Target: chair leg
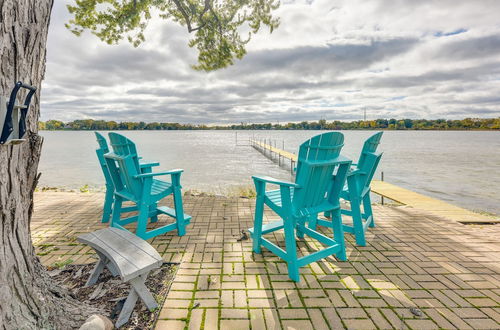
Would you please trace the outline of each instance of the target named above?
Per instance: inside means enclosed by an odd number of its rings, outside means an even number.
[[[256,197],[256,205],[254,218],[253,237],[253,252],[257,253],[261,253],[261,245],[262,227],[264,207],[264,198],[263,194]]]
[[[112,211],[113,204],[114,200],[114,192],[112,188],[107,187],[105,195],[105,200],[103,209],[103,213],[101,221],[102,223],[106,223],[109,222]]]
[[[299,275],[299,270],[297,264],[297,252],[295,236],[295,228],[292,219],[288,218],[289,219],[284,219],[285,242],[286,248],[286,253],[288,268],[289,275],[290,279],[297,282],[300,280]]]
[[[153,212],[157,210],[158,204],[159,203],[155,203],[151,205],[150,204],[149,211],[152,212]],[[158,221],[158,217],[157,212],[155,215],[151,217],[151,223],[156,223]]]
[[[341,247],[339,251],[336,255],[338,259],[342,261],[346,261],[347,259],[346,255],[345,242],[341,215],[341,211],[339,208],[338,210],[334,210],[332,216],[332,230],[334,235],[334,239],[340,246]]]
[[[356,242],[356,244],[360,246],[364,246],[366,245],[364,232],[362,216],[360,208],[360,201],[357,199],[353,199],[351,201],[350,200],[353,223],[354,231]]]
[[[180,188],[176,187],[173,194],[174,196],[174,204],[176,215],[176,223],[177,227],[178,235],[181,236],[185,235],[186,231],[185,227],[183,206],[182,199],[182,194]]]
[[[307,219],[305,218],[298,219],[297,223],[296,232],[297,238],[302,239],[304,238],[304,232],[301,230],[299,225],[301,225],[305,226],[306,219],[308,223],[309,221],[309,227],[312,225],[310,225],[312,221],[316,222],[316,217],[314,216],[312,216]]]
[[[371,215],[372,219],[370,223],[369,226],[370,227],[372,228],[376,226],[375,225],[372,208],[371,203],[370,193],[368,192],[363,199],[363,205],[364,211],[368,219]]]
[[[147,230],[149,207],[146,203],[141,203],[139,206],[137,222],[136,235],[142,239],[146,239],[145,235]]]
[[[114,199],[114,203],[112,211],[112,216],[111,227],[116,227],[115,224],[118,225],[119,225],[123,200],[121,197],[117,196]]]
[[[328,211],[324,212],[324,217],[329,218],[333,217],[332,216],[332,212],[331,211]]]
[[[309,218],[309,222],[308,226],[310,229],[315,230],[317,229],[317,222],[318,214],[313,215],[315,216],[310,216]],[[325,214],[327,213],[326,211]],[[303,238],[303,235],[302,236]]]

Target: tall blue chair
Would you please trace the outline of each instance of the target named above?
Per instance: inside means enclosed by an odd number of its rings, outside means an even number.
[[[103,209],[103,213],[101,221],[103,223],[108,223],[110,218],[114,199],[114,186],[105,160],[104,155],[109,152],[109,148],[106,140],[99,132],[94,132],[96,136],[99,147],[96,151],[97,157],[103,173],[105,180],[106,187],[105,200]]]
[[[115,189],[104,155],[108,153],[109,151],[108,143],[107,142],[103,135],[97,132],[94,132],[96,136],[99,147],[96,150],[97,157],[105,180],[106,191],[105,196],[105,200],[103,208],[103,213],[101,221],[103,223],[109,222],[112,211],[112,207],[114,202],[114,193]],[[152,167],[160,165],[158,162],[145,162],[140,160],[140,167],[142,173],[149,173],[152,171]],[[137,207],[131,206],[133,207],[126,207],[122,208],[122,212],[128,212],[137,210]]]
[[[340,195],[342,199],[349,201],[351,210],[346,210],[342,209],[341,213],[352,217],[353,225],[343,224],[344,231],[355,235],[356,244],[362,246],[366,246],[366,228],[375,226],[371,204],[370,191],[371,193],[370,185],[383,153],[377,153],[376,151],[381,139],[383,132],[377,132],[365,141],[364,145],[357,164],[354,164],[347,176],[347,187],[344,187]],[[316,224],[324,224],[324,221],[314,219],[310,223],[310,228],[316,229]],[[331,216],[330,212],[325,212],[325,216]]]
[[[186,231],[185,227],[189,223],[191,216],[184,214],[180,181],[181,174],[184,170],[179,169],[156,173],[144,173],[141,168],[135,144],[124,136],[117,133],[108,133],[113,151],[104,155],[115,190],[111,226],[123,229],[126,225],[137,221],[136,235],[146,240],[173,230],[177,230],[179,236],[183,236]],[[158,214],[164,214],[174,218],[176,222],[147,231],[148,219],[156,223]],[[132,202],[137,208],[138,214],[121,220],[121,213],[123,213],[123,204],[126,201]],[[173,195],[174,203],[174,208],[158,206],[158,202],[169,195]],[[168,175],[172,178],[170,182],[154,179],[154,177]]]
[[[297,173],[295,183],[282,181],[266,176],[253,176],[257,194],[254,227],[249,229],[253,239],[253,251],[261,254],[261,246],[266,248],[287,262],[289,277],[295,281],[299,281],[299,268],[313,262],[334,254],[341,260],[346,260],[346,255],[339,200],[341,190],[345,183],[347,173],[352,162],[339,154],[343,144],[343,134],[336,132],[328,132],[311,138],[302,144],[298,159]],[[334,232],[333,238],[328,237],[312,229],[306,227],[305,224],[309,217],[330,210],[333,214],[333,220],[329,222],[329,226]],[[307,235],[328,246],[327,247],[302,257],[297,256],[296,236],[301,237]],[[263,236],[276,231],[284,228],[285,243],[286,249],[284,250]],[[263,225],[264,204],[280,216],[281,220]],[[266,190],[267,183],[279,185],[279,190]],[[330,184],[333,172],[335,174],[332,185]]]

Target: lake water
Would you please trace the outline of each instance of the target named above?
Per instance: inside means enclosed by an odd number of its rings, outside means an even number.
[[[380,179],[380,171],[384,171],[385,181],[473,210],[479,210],[500,214],[500,198],[498,192],[500,185],[500,132],[472,131],[385,131],[379,149],[384,152],[376,178]],[[121,131],[125,135],[135,141],[141,156],[146,160],[160,161],[161,165],[158,170],[181,168],[185,170],[181,179],[184,188],[224,194],[239,186],[252,185],[251,175],[264,174],[281,179],[290,179],[290,171],[280,167],[247,144],[249,138],[260,138],[273,139],[277,146],[296,153],[297,148],[304,140],[321,132],[315,131]],[[59,187],[69,189],[77,189],[87,184],[94,189],[101,189],[104,185],[104,180],[95,155],[96,141],[92,131],[40,131],[41,135],[45,138],[39,170],[42,174],[39,186]],[[345,138],[344,155],[357,161],[364,140],[374,132],[368,131],[343,131]],[[236,145],[236,134],[238,139],[240,146]]]

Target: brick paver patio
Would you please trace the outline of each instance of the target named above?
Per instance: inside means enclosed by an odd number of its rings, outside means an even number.
[[[217,197],[188,197],[184,199],[185,211],[194,217],[185,237],[178,237],[175,232],[155,238],[151,242],[166,261],[181,262],[180,267],[157,323],[157,329],[339,329],[343,328],[356,329],[500,329],[500,225],[467,226],[414,209],[405,207],[374,206],[376,226],[367,235],[368,247],[356,247],[352,236],[346,234],[349,262],[339,262],[331,257],[301,269],[301,283],[294,283],[287,278],[286,264],[272,254],[252,255],[251,240],[238,242],[241,230],[253,226],[253,210],[255,201],[250,199]],[[91,249],[76,242],[75,236],[107,226],[99,222],[104,194],[93,193],[44,192],[35,194],[35,209],[32,225],[33,240],[42,261],[46,265],[62,262],[84,263],[94,261]],[[314,250],[317,243],[309,239],[298,242],[302,254]],[[418,317],[411,312],[411,307],[415,307],[423,313]],[[273,238],[282,242],[283,235],[278,233]],[[268,212],[268,220],[275,216]]]

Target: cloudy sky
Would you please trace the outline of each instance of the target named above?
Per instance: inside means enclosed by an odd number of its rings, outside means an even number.
[[[500,1],[460,0],[370,0],[310,0],[284,1],[275,14],[281,18],[281,26],[270,35],[265,29],[250,42],[247,55],[232,67],[213,73],[196,72],[189,67],[196,62],[196,52],[187,46],[189,35],[185,29],[173,23],[157,19],[152,21],[146,32],[147,41],[136,49],[126,42],[113,46],[106,45],[89,33],[77,38],[63,26],[69,19],[65,4],[72,1],[55,0],[49,35],[46,76],[43,87],[41,120],[56,119],[66,121],[85,118],[124,121],[200,123],[281,122],[324,119],[329,120],[362,120],[365,109],[368,119],[385,118],[436,118],[459,119],[467,117],[500,117]]]

